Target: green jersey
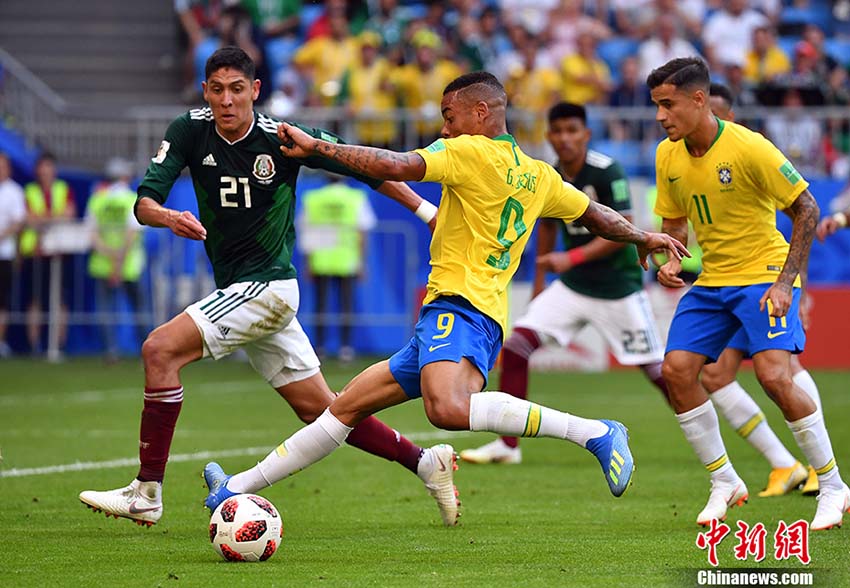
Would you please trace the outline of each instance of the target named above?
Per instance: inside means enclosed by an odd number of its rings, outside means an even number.
[[[207,231],[205,248],[212,265],[216,284],[219,289],[243,281],[267,281],[294,278],[297,272],[291,262],[295,239],[294,220],[296,180],[301,166],[320,168],[339,174],[350,175],[375,188],[383,182],[354,174],[346,168],[322,157],[295,159],[282,155],[276,131],[279,122],[255,111],[253,124],[245,136],[231,143],[217,133],[211,109],[207,107],[191,110],[172,122],[138,189],[138,198],[149,197],[163,204],[180,173],[187,166],[190,171],[198,204],[200,219]],[[341,142],[335,134],[318,129],[298,126],[314,137],[333,142]]]
[[[642,289],[642,274],[639,266],[636,247],[630,244],[608,256],[581,264],[560,275],[560,279],[569,288],[586,296],[605,299],[620,299]],[[625,215],[631,214],[631,199],[627,179],[621,165],[608,156],[588,149],[584,165],[574,179],[568,178],[559,165],[555,166],[565,179],[584,192],[592,199]],[[585,245],[596,237],[577,221],[563,224],[564,243],[567,250]]]

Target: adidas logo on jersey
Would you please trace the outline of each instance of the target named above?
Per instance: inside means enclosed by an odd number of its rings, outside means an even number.
[[[212,154],[210,153],[203,159],[202,164],[202,165],[207,166],[217,166],[217,164]]]

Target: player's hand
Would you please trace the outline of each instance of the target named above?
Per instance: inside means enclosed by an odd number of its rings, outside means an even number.
[[[808,330],[811,323],[811,312],[814,305],[814,302],[811,296],[803,288],[801,295],[799,309],[799,317],[804,330]]]
[[[314,137],[312,137],[297,127],[284,122],[281,122],[277,129],[277,135],[282,144],[280,148],[281,152],[286,156],[296,158],[304,158],[314,154],[314,147],[317,141]]]
[[[649,266],[647,260],[647,256],[652,253],[667,253],[669,259],[679,261],[684,257],[692,257],[686,246],[666,233],[651,233],[646,233],[646,237],[645,241],[637,246],[639,261],[644,270],[648,270]]]
[[[669,261],[660,266],[657,275],[658,282],[663,286],[670,288],[680,288],[686,285],[684,281],[677,275],[681,272],[682,268],[680,260],[676,259],[670,259]]]
[[[830,216],[821,220],[816,229],[816,235],[819,240],[823,242],[827,236],[831,235],[841,228],[841,227],[835,219]]]
[[[779,318],[785,316],[790,308],[793,298],[793,286],[779,283],[773,283],[767,290],[761,298],[759,304],[760,311],[764,311],[766,305],[768,306],[771,317]]]
[[[570,270],[573,266],[570,260],[569,253],[563,251],[561,252],[551,252],[541,256],[537,257],[536,262],[537,266],[542,270],[555,273],[562,273]]]
[[[170,211],[167,225],[175,235],[194,240],[205,240],[208,232],[192,213],[188,211],[176,212],[178,211]]]

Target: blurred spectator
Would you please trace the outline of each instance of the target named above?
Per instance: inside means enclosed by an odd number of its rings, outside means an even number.
[[[11,354],[11,350],[6,340],[6,335],[12,287],[12,270],[17,251],[16,241],[19,232],[24,225],[26,217],[26,208],[23,188],[11,178],[11,165],[7,154],[0,150],[0,358],[8,358]]]
[[[647,11],[652,7],[654,0],[611,0],[611,9],[614,15],[614,20],[617,31],[626,36],[636,38],[640,38],[642,32],[641,27],[647,24],[645,20]]]
[[[747,0],[725,0],[724,8],[710,16],[705,23],[702,36],[704,44],[704,52],[709,61],[713,71],[722,71],[724,66],[732,64],[744,63],[751,44],[752,32],[756,27],[769,25],[769,21],[763,14],[747,7]]]
[[[523,61],[509,72],[504,84],[510,107],[517,110],[511,119],[510,131],[526,152],[533,157],[541,157],[544,153],[545,134],[546,126],[544,115],[552,104],[557,101],[560,88],[560,77],[557,71],[541,59],[536,40],[530,37],[520,49]]]
[[[351,32],[355,35],[360,33],[369,16],[368,7],[365,0],[325,0],[323,13],[307,28],[306,39],[309,41],[320,37],[333,35],[334,24],[331,22],[333,18],[341,14],[345,17]]]
[[[417,109],[424,120],[417,122],[416,129],[418,136],[417,144],[428,144],[439,135],[442,124],[440,105],[444,87],[461,74],[461,70],[455,63],[438,57],[442,46],[442,41],[436,33],[427,29],[419,29],[410,41],[415,49],[415,61],[397,69],[394,82],[403,107]]]
[[[483,68],[487,71],[494,72],[499,56],[504,53],[511,50],[512,45],[502,27],[500,13],[497,7],[489,6],[482,12],[480,19],[480,40],[478,47],[483,63]]]
[[[803,40],[807,42],[814,50],[814,70],[820,78],[825,80],[829,79],[830,74],[837,69],[842,69],[841,65],[824,51],[825,36],[822,30],[816,24],[809,24],[805,26],[803,33]]]
[[[744,75],[744,69],[742,64],[730,63],[723,69],[726,84],[734,97],[734,104],[742,107],[758,105],[760,103],[758,95],[752,85],[748,83]],[[749,122],[741,122],[747,126],[751,126]]]
[[[549,14],[547,34],[549,50],[556,61],[560,61],[566,57],[579,51],[578,38],[583,34],[589,34],[598,41],[609,38],[613,33],[607,25],[581,12],[581,6],[578,0],[559,0],[558,5]]]
[[[549,12],[557,7],[559,0],[497,0],[502,15],[508,25],[519,26],[535,35],[540,35],[548,28]]]
[[[822,105],[824,101],[824,88],[827,82],[826,78],[822,77],[817,69],[818,59],[817,51],[812,44],[806,41],[799,41],[795,47],[793,66],[791,71],[776,77],[774,86],[784,89],[795,89],[797,95],[805,105]],[[776,105],[775,96],[786,96],[772,87],[760,93],[760,102],[769,105]]]
[[[702,30],[702,24],[705,14],[705,5],[703,0],[655,0],[652,4],[634,15],[639,31],[638,35],[642,38],[651,34],[655,28],[659,18],[664,15],[672,16],[674,22],[676,35],[685,39],[698,39]]]
[[[66,182],[57,178],[56,159],[51,153],[43,152],[35,163],[35,181],[28,183],[24,189],[27,211],[26,227],[20,236],[19,251],[24,260],[23,270],[24,284],[30,288],[27,311],[27,336],[31,352],[35,354],[40,351],[40,338],[42,323],[42,307],[48,303],[51,277],[50,266],[51,256],[42,256],[40,239],[44,231],[52,224],[58,221],[68,221],[76,218],[76,208],[73,193]],[[60,315],[58,319],[59,347],[64,349],[67,333],[67,307],[64,300],[60,300]],[[54,277],[62,284],[61,270],[59,275]]]
[[[308,94],[307,103],[311,106],[330,106],[335,103],[340,92],[342,75],[359,59],[360,48],[357,39],[350,35],[348,23],[344,10],[335,9],[329,14],[330,35],[313,38],[298,50],[293,59],[293,63],[303,78],[308,81]]]
[[[201,99],[201,82],[204,78],[203,69],[205,62],[215,49],[216,43],[212,36],[216,28],[222,5],[221,0],[174,0],[174,9],[180,23],[182,35],[185,39],[184,78],[184,88],[182,92],[182,97],[185,102],[192,103]]]
[[[320,357],[326,353],[326,329],[329,324],[329,298],[331,287],[339,292],[341,315],[341,344],[338,357],[344,361],[352,361],[355,352],[351,335],[354,311],[354,289],[357,281],[362,275],[366,244],[366,233],[376,225],[376,219],[367,194],[364,190],[346,185],[339,176],[329,175],[331,182],[321,188],[305,192],[302,197],[303,206],[299,222],[301,245],[308,257],[308,271],[315,284],[314,288],[316,315],[314,343]]]
[[[275,74],[275,87],[267,103],[266,108],[271,115],[280,119],[287,119],[293,116],[305,103],[305,93],[304,84],[296,72],[292,69],[285,69]]]
[[[608,104],[613,107],[644,107],[652,105],[650,94],[644,77],[639,76],[637,58],[631,55],[622,61],[620,68],[619,82],[610,95]],[[609,125],[610,138],[614,140],[643,140],[645,129],[655,127],[655,124],[636,120],[612,120]]]
[[[121,291],[126,296],[131,312],[135,314],[141,309],[141,300],[139,280],[145,265],[145,253],[141,237],[142,228],[133,212],[137,194],[129,185],[132,175],[132,163],[115,157],[106,164],[106,175],[111,183],[93,192],[87,204],[85,222],[92,234],[93,248],[89,258],[88,271],[96,285],[96,309],[98,313],[105,313],[109,316],[100,323],[108,363],[118,360],[117,329],[119,325],[116,321],[120,311],[119,305]],[[140,344],[143,337],[142,330],[134,315],[135,343]]]
[[[749,0],[749,7],[758,11],[767,17],[773,27],[780,23],[781,12],[783,7],[783,0]],[[795,2],[800,3],[800,0],[795,0]]]
[[[261,80],[260,93],[258,100],[263,101],[267,98],[270,92],[269,73],[267,68],[261,43],[256,35],[251,16],[245,8],[232,0],[228,0],[219,17],[216,30],[218,44],[214,49],[226,46],[237,46],[247,53],[256,66],[256,77]]]
[[[392,80],[392,67],[386,58],[379,55],[381,37],[374,31],[364,31],[358,38],[361,46],[360,59],[347,70],[342,79],[340,103],[345,105],[355,122],[355,128],[358,142],[380,147],[387,148],[395,144],[397,131],[395,122],[389,113],[395,106],[395,92]]]
[[[377,7],[364,25],[364,30],[375,32],[381,36],[383,51],[388,60],[394,65],[398,65],[402,57],[402,45],[404,41],[404,35],[408,22],[403,9],[399,7],[398,0],[378,0]]]
[[[777,44],[774,30],[768,26],[760,26],[753,30],[752,48],[747,55],[744,74],[748,82],[754,85],[758,85],[771,82],[778,76],[789,72],[791,68],[791,62],[782,50]]]
[[[699,53],[695,47],[677,33],[675,18],[672,14],[662,14],[657,21],[657,29],[654,35],[640,44],[638,51],[640,64],[639,77],[644,81],[652,70],[663,65],[672,59],[679,57],[699,56]]]
[[[786,155],[800,172],[805,176],[822,173],[823,169],[821,142],[822,138],[822,131],[820,123],[803,108],[803,102],[799,91],[791,87],[784,92],[781,104],[784,109],[767,117],[765,129],[767,135],[780,151]]]
[[[607,102],[607,95],[611,88],[611,78],[610,71],[606,63],[598,57],[596,50],[596,39],[593,33],[586,32],[579,34],[577,41],[577,53],[567,56],[562,62],[561,67],[562,79],[561,96],[563,101],[581,105],[592,103],[601,104]]]
[[[302,6],[302,0],[241,0],[241,4],[248,12],[255,27],[261,31],[265,39],[269,39],[282,36],[293,36],[297,35],[300,22],[300,13]]]

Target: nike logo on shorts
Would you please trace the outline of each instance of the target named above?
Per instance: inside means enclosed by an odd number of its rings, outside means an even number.
[[[430,346],[428,350],[430,351],[428,352],[432,352],[440,348],[445,347],[451,345],[451,343],[442,343],[444,344],[434,345]]]
[[[768,339],[772,339],[788,332],[784,330],[782,331],[776,332],[772,332],[768,331],[767,335]]]

